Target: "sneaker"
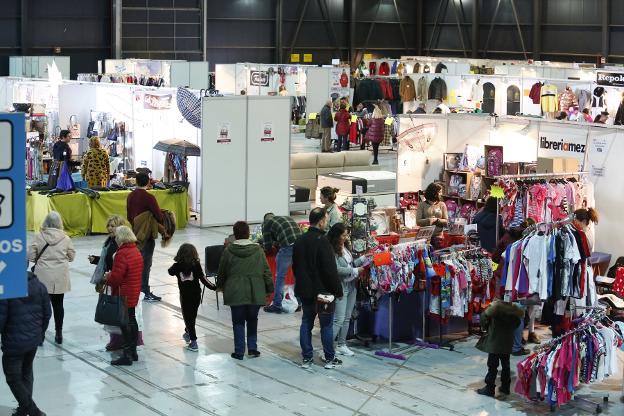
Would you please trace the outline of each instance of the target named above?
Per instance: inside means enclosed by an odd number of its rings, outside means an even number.
[[[300,366],[301,368],[305,369],[309,369],[313,363],[313,358],[304,358]]]
[[[189,333],[185,330],[184,335],[183,333],[182,337],[187,344],[191,342]]]
[[[198,352],[198,345],[196,340],[192,341],[190,341],[186,348],[190,351],[194,352]]]
[[[242,360],[244,359],[244,355],[242,354],[238,354],[233,352],[232,354],[231,352],[231,357],[238,360]]]
[[[336,353],[346,356],[352,356],[356,354],[345,345],[342,345],[336,348]]]
[[[520,350],[514,352],[513,351],[511,355],[516,356],[522,356],[530,354],[531,351],[525,348],[521,348]]]
[[[482,388],[481,388],[476,391],[479,395],[482,395],[490,397],[494,397],[495,395],[495,391],[486,386]]]
[[[336,367],[337,366],[342,364],[342,362],[340,359],[336,358],[332,359],[334,360],[324,360],[324,368],[327,369],[332,369]]]
[[[149,292],[147,293],[145,293],[144,300],[148,302],[157,302],[162,300],[162,298],[153,294],[154,293]]]
[[[532,332],[528,334],[528,342],[533,344],[537,344],[537,345],[541,344],[541,341],[539,337],[536,333]]]
[[[264,311],[268,313],[274,313],[281,314],[283,311],[281,307],[273,304],[270,305],[265,307],[264,306]]]
[[[248,352],[248,356],[250,356],[252,358],[257,358],[262,354],[257,350],[249,350]]]

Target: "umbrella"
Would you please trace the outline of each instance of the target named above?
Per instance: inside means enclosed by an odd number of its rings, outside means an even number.
[[[188,89],[184,88],[178,88],[176,97],[178,108],[183,117],[192,125],[197,128],[201,128],[201,99]]]
[[[162,151],[172,153],[178,154],[184,156],[200,156],[200,147],[196,145],[185,140],[181,139],[172,138],[172,139],[163,140],[158,142],[153,148],[153,149]]]

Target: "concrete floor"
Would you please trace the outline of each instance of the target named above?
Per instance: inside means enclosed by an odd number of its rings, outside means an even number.
[[[78,256],[71,269],[73,290],[66,297],[64,345],[54,345],[52,332],[38,353],[35,365],[35,401],[50,416],[91,415],[272,415],[475,415],[530,415],[551,414],[543,403],[532,403],[516,395],[503,399],[489,399],[478,395],[473,391],[481,386],[486,364],[486,355],[474,349],[475,338],[457,343],[454,353],[447,350],[419,350],[403,362],[374,356],[374,350],[353,345],[356,356],[344,359],[344,365],[334,370],[326,370],[317,364],[309,370],[299,369],[300,351],[298,341],[299,315],[271,315],[260,312],[259,333],[260,358],[237,361],[230,358],[233,347],[229,307],[217,310],[214,292],[207,292],[198,320],[199,353],[186,351],[181,337],[184,327],[180,312],[176,281],[166,274],[179,243],[190,242],[199,247],[221,243],[230,232],[230,228],[200,229],[190,225],[186,230],[179,231],[170,247],[156,249],[151,281],[154,293],[163,296],[163,302],[143,305],[145,347],[139,348],[140,361],[131,367],[115,368],[108,364],[113,355],[104,351],[107,336],[93,318],[97,297],[89,281],[93,268],[87,261],[88,254],[98,254],[104,237],[96,236],[74,239]],[[599,398],[606,392],[611,396],[611,403],[604,411],[605,415],[624,415],[624,405],[620,403],[622,377],[581,390],[582,395],[593,395]],[[16,404],[4,382],[0,382],[0,415],[9,415]],[[579,403],[570,403],[555,414],[566,415],[591,415],[591,409]],[[292,144],[299,151],[315,150],[304,138]],[[393,153],[380,159],[384,166],[392,167]],[[316,332],[315,347],[321,346]],[[519,360],[512,357],[512,369]]]

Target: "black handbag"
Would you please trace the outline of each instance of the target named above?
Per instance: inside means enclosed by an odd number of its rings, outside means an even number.
[[[129,320],[127,307],[125,297],[110,295],[104,293],[99,295],[98,303],[97,303],[95,315],[95,322],[105,325],[123,327],[127,325]]]

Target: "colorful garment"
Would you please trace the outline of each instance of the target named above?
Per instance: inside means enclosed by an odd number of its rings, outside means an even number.
[[[98,187],[105,187],[109,181],[110,175],[110,170],[109,157],[105,150],[101,148],[92,148],[84,155],[82,162],[81,173],[83,178],[88,184],[89,188]]]

